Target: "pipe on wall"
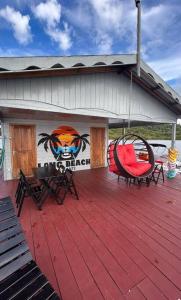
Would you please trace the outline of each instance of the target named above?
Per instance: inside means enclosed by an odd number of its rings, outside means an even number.
[[[141,55],[141,0],[135,0],[135,2],[137,9],[137,76],[140,77]]]

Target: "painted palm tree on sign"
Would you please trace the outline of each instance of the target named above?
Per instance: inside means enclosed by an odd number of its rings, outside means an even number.
[[[87,138],[89,135],[90,134],[85,134],[81,135],[77,134],[73,134],[74,138],[75,137],[72,141],[71,144],[75,144],[78,149],[77,154],[76,152],[76,156],[77,156],[80,150],[81,148],[83,153],[84,152],[86,148],[86,145],[89,144],[90,144]]]
[[[39,140],[38,145],[39,146],[40,144],[44,144],[44,148],[47,153],[47,151],[49,148],[49,146],[55,158],[57,158],[57,151],[60,144],[61,146],[61,143],[58,137],[60,135],[58,134],[52,134],[50,135],[45,133],[42,133],[38,135],[43,137]]]

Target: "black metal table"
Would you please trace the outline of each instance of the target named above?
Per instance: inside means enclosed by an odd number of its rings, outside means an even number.
[[[62,204],[63,203],[62,198],[58,195],[57,190],[58,189],[54,188],[53,184],[52,184],[55,178],[59,178],[59,180],[63,179],[63,174],[61,174],[59,170],[58,170],[53,166],[49,166],[47,167],[43,167],[33,168],[32,170],[35,178],[39,180],[44,186],[47,192],[48,193],[44,193],[44,194],[41,201],[41,207],[49,195],[53,195],[54,196],[56,201],[58,204]]]

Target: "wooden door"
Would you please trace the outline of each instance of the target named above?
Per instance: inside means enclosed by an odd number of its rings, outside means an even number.
[[[92,128],[90,129],[90,133],[91,159],[91,168],[95,168],[104,167],[105,165],[105,128]]]
[[[11,138],[12,160],[12,172],[13,178],[17,178],[19,174],[19,170],[22,169],[22,170],[26,176],[31,176],[32,174],[32,168],[36,166],[36,149],[35,130],[35,126],[29,125],[11,125],[10,128]]]

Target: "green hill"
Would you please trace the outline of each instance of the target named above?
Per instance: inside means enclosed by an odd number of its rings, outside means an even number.
[[[131,129],[126,128],[126,133],[130,132],[139,135],[144,138],[146,139],[161,140],[170,140],[171,138],[172,126],[169,124],[162,124],[160,125],[153,125],[136,127],[129,128]],[[109,139],[115,139],[123,135],[123,130],[122,128],[118,128],[116,129],[109,129]],[[181,140],[181,125],[177,125],[177,133],[176,138],[177,140]]]

